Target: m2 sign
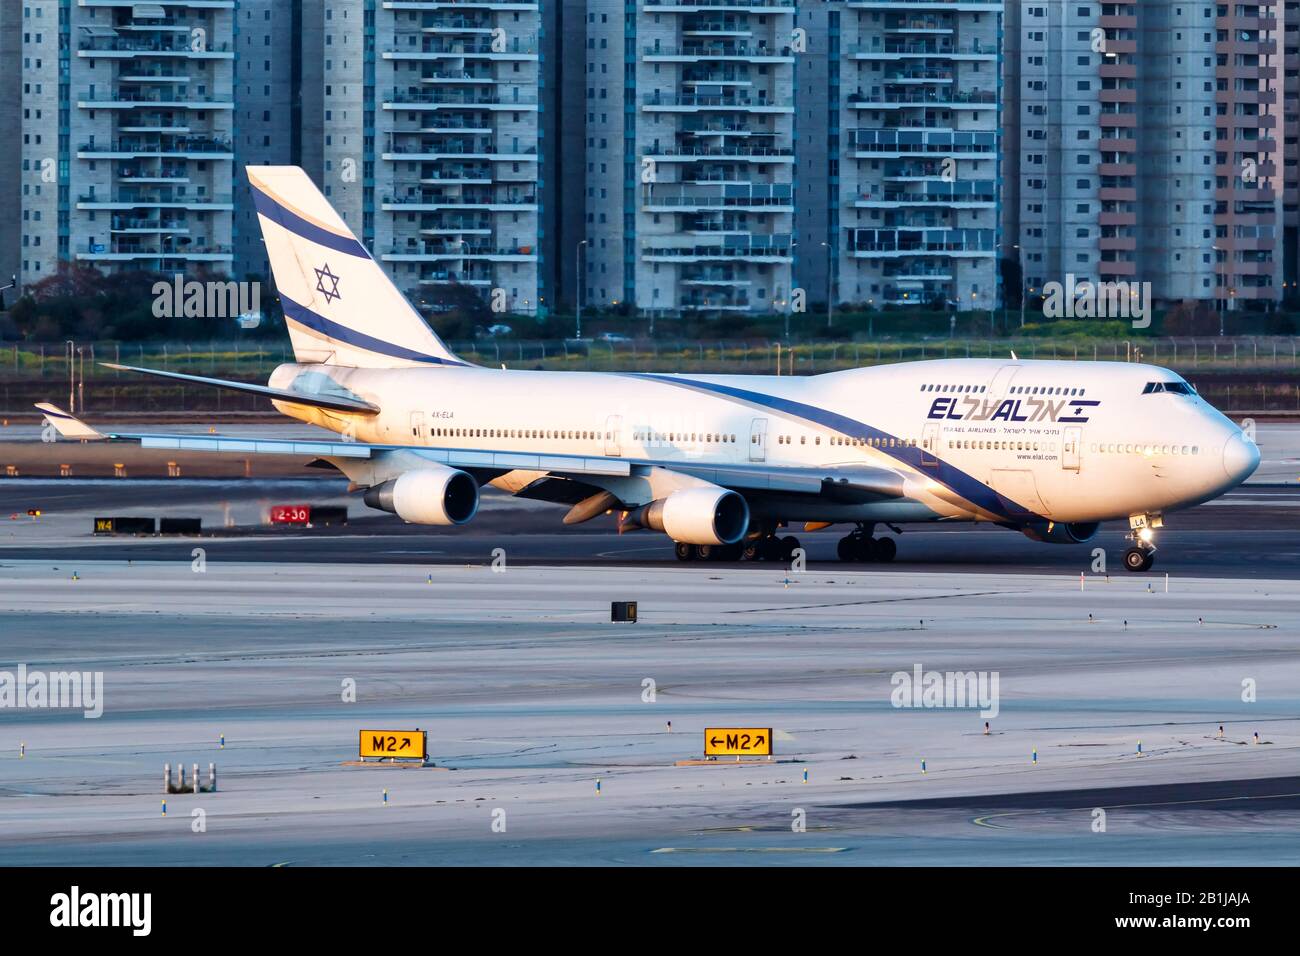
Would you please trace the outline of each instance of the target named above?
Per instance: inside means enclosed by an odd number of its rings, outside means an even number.
[[[705,756],[772,756],[772,728],[705,728]]]
[[[359,732],[359,755],[362,759],[373,758],[407,759],[424,761],[427,757],[427,732],[419,730],[410,731],[398,730],[368,730],[364,729]]]

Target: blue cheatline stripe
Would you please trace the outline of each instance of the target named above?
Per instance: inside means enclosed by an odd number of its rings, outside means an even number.
[[[336,251],[361,258],[370,259],[369,253],[363,245],[354,238],[336,234],[307,221],[276,201],[254,185],[252,191],[257,211],[294,234]]]
[[[1007,498],[976,478],[945,462],[933,453],[929,454],[937,465],[922,465],[923,450],[920,446],[902,445],[898,447],[881,447],[876,449],[914,468],[983,510],[1010,521],[1051,520]],[[693,390],[723,395],[737,400],[783,412],[812,422],[855,439],[901,439],[854,419],[825,409],[788,399],[721,384],[646,373],[631,373],[634,377],[650,379]]]
[[[281,304],[287,317],[312,331],[357,348],[397,358],[437,365],[466,366],[464,362],[439,357],[384,341],[354,330],[327,318],[280,293]]]

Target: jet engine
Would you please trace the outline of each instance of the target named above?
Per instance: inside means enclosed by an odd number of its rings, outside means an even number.
[[[683,489],[643,506],[629,514],[623,523],[623,529],[646,528],[664,532],[677,542],[701,545],[730,545],[741,541],[749,527],[749,509],[746,500],[736,492],[716,487],[697,487]]]
[[[1072,523],[1038,522],[1032,524],[1024,525],[1020,529],[1026,536],[1036,541],[1049,543],[1068,544],[1085,543],[1095,537],[1100,527],[1100,522]]]
[[[367,506],[392,513],[411,523],[431,525],[463,525],[473,518],[479,505],[479,491],[477,481],[466,472],[439,465],[430,466],[406,472],[396,478],[371,487],[365,492],[364,501]]]

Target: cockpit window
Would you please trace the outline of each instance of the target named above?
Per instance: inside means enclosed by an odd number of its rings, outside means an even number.
[[[1172,382],[1151,382],[1147,383],[1142,394],[1150,394],[1160,392],[1171,392],[1177,394],[1190,396],[1195,394],[1194,390],[1188,383],[1181,381],[1176,381]]]

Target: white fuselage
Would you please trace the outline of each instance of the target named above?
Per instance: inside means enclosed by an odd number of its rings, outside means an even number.
[[[894,500],[845,504],[813,496],[769,495],[759,510],[785,521],[889,521],[952,520],[1088,522],[1159,513],[1211,499],[1244,480],[1258,462],[1258,453],[1233,423],[1189,390],[1175,372],[1140,364],[965,359],[919,362],[803,377],[556,372],[461,367],[374,369],[289,365],[276,370],[271,385],[304,389],[304,378],[324,373],[349,392],[381,407],[378,416],[362,417],[276,403],[286,413],[370,443],[610,457],[647,462],[652,475],[618,490],[625,501],[659,496],[674,488],[673,463],[825,470],[828,475],[850,473],[856,468],[889,469],[903,476],[905,495]],[[493,482],[514,492],[535,478],[536,473],[510,473]],[[1147,390],[1149,383],[1182,383],[1183,391]]]

